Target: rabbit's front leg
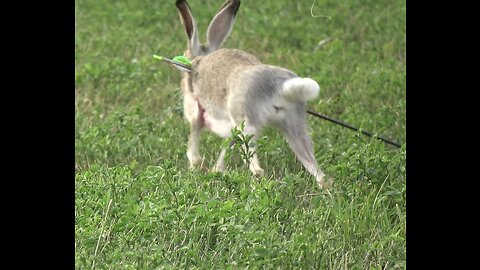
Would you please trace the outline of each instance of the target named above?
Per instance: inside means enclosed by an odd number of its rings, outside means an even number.
[[[223,172],[225,169],[225,163],[224,161],[227,149],[222,149],[217,160],[215,165],[212,170],[212,171],[217,172]],[[232,149],[231,148],[236,144],[235,140],[232,140],[229,144],[228,148]]]
[[[265,171],[261,168],[257,153],[257,149],[256,142],[260,133],[260,130],[254,126],[249,124],[247,124],[244,131],[244,134],[252,135],[253,136],[250,141],[252,145],[248,147],[249,154],[252,156],[249,166],[250,171],[256,176],[263,176]],[[244,148],[246,148],[246,145],[243,145]]]
[[[264,171],[261,167],[259,161],[256,151],[256,147],[253,147],[253,150],[251,147],[251,152],[253,152],[253,156],[251,162],[249,166],[250,171],[256,176],[262,176],[264,175]]]
[[[225,170],[225,166],[224,161],[226,153],[226,149],[222,149],[217,160],[215,165],[212,170],[212,171],[217,172],[223,172]]]
[[[195,127],[192,124],[191,127],[188,143],[187,156],[189,160],[190,166],[192,168],[200,165],[203,161],[203,159],[199,153],[200,135],[200,130]]]
[[[190,132],[188,140],[188,144],[187,155],[189,162],[191,168],[198,166],[202,164],[203,160],[199,152],[200,140],[200,135],[203,125],[202,118],[203,120],[203,113],[195,98],[189,94],[184,94],[184,114],[190,125]]]

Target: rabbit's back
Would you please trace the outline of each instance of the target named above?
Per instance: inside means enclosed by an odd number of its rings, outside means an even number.
[[[230,90],[227,83],[230,76],[236,76],[240,72],[248,67],[261,64],[261,62],[254,56],[240,50],[234,49],[220,49],[205,56],[197,57],[192,64],[192,83],[194,87],[194,94],[208,113],[213,116],[219,118],[223,118],[221,114],[226,110],[227,97],[228,97]]]

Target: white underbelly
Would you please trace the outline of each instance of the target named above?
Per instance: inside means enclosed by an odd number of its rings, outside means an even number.
[[[223,138],[226,138],[230,137],[233,126],[230,120],[224,119],[216,119],[206,114],[204,114],[205,122],[205,127],[212,132]]]

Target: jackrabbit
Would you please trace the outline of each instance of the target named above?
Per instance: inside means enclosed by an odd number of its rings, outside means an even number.
[[[219,49],[231,31],[240,4],[240,0],[226,0],[212,20],[207,31],[207,44],[200,44],[197,26],[188,4],[185,0],[177,0],[176,5],[188,38],[188,50],[183,54],[192,61],[192,72],[183,72],[181,86],[184,96],[184,114],[190,125],[187,155],[191,167],[200,165],[203,160],[199,152],[200,133],[204,128],[224,138],[231,136],[231,129],[245,123],[245,133],[253,136],[253,140],[259,136],[262,128],[268,125],[276,127],[284,134],[291,148],[308,172],[314,176],[320,188],[331,188],[331,179],[325,180],[325,174],[319,169],[313,153],[313,144],[307,133],[305,105],[306,101],[316,98],[321,87],[311,78],[301,78],[289,70],[279,67],[263,64],[254,56],[238,49]],[[252,147],[253,157],[248,168],[256,175],[263,175],[263,170],[259,163],[255,147]],[[223,172],[226,149],[222,149],[213,170]]]

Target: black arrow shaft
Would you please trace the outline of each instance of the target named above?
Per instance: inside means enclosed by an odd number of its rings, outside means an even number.
[[[329,121],[340,125],[347,128],[357,131],[359,131],[359,129],[357,128],[342,122],[334,119],[322,114],[309,110],[306,111],[310,114]],[[393,142],[389,140],[379,136],[377,136],[378,139],[385,142],[395,146],[399,148],[402,146],[397,143]],[[371,133],[366,131],[361,130],[361,132],[365,135],[372,137],[374,137],[374,134]]]

